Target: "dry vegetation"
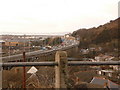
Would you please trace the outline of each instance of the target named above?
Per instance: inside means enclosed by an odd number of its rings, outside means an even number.
[[[54,87],[55,79],[55,72],[54,67],[49,67],[45,66],[47,67],[35,67],[39,70],[38,71],[37,73],[33,75],[29,74],[26,73],[26,87],[29,88],[54,88],[55,86]],[[89,84],[89,83],[96,74],[94,71],[90,71],[88,66],[86,70],[85,68],[86,67],[70,67],[68,68],[69,76],[68,80],[69,82],[69,88],[73,88],[77,86],[78,84],[81,87],[95,87],[95,86],[96,85],[93,85]],[[3,88],[22,88],[23,76],[23,68],[17,67],[18,68],[13,68],[10,70],[4,70],[3,73]],[[31,68],[29,67],[30,68],[26,68],[26,72],[27,71]],[[96,86],[97,87],[98,87],[100,86]]]
[[[119,36],[118,23],[120,19],[119,17],[118,19],[117,19],[113,21],[111,20],[110,22],[103,25],[98,26],[100,27],[95,27],[88,29],[80,29],[76,31],[75,31],[71,34],[76,37],[80,37],[80,42],[81,40],[80,47],[88,47],[93,44],[100,46],[100,45],[104,47],[106,46],[106,47],[110,46],[109,49],[113,46],[115,47],[113,48],[118,48],[118,42],[116,42],[116,40],[118,41]]]

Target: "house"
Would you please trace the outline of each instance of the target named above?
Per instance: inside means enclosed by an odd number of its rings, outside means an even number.
[[[90,59],[91,62],[96,62],[96,60],[94,59]]]
[[[21,46],[25,44],[27,42],[29,42],[29,40],[17,39],[18,40],[14,39],[16,40],[9,40],[5,41],[5,46]]]
[[[8,46],[18,46],[19,44],[19,42],[5,42],[5,45]]]
[[[0,46],[4,46],[5,45],[5,41],[4,40],[0,40]]]
[[[99,70],[97,71],[99,75],[106,75],[104,76],[112,77],[112,74],[115,72],[112,70]]]
[[[0,55],[7,54],[4,52],[0,52]]]
[[[114,59],[116,57],[108,56],[107,56],[105,60],[108,61],[110,61]]]
[[[71,35],[71,33],[67,33],[69,34],[65,34],[64,37],[70,37]]]
[[[27,82],[27,87],[31,88],[30,87],[38,88],[39,86],[39,79],[37,75],[36,74],[37,70],[38,71],[36,67],[32,66],[27,72],[27,74],[31,74],[32,75],[28,78],[26,84]]]
[[[66,34],[65,37],[67,38],[71,35]]]
[[[95,56],[95,60],[98,61],[110,61],[114,59],[115,57],[107,55],[99,54],[101,55]]]
[[[95,60],[98,61],[105,61],[106,55],[101,54],[97,56],[95,56]]]
[[[76,40],[75,37],[72,37],[71,34],[65,34],[64,38],[65,38],[69,40]]]
[[[89,52],[89,50],[87,49],[82,49],[79,51],[83,54],[88,54]]]
[[[92,47],[88,49],[91,51],[93,51],[97,48]]]
[[[110,88],[108,89],[112,90],[116,89],[114,90],[119,90],[120,89],[120,85],[117,84],[107,79],[98,77],[94,77],[91,81],[90,83],[103,86],[106,88]]]
[[[39,88],[40,82],[39,83],[39,78],[36,74],[32,74],[28,79],[27,77],[26,84],[27,84],[26,87],[29,88]]]
[[[120,70],[120,66],[118,65],[111,65],[109,66],[113,68],[113,70],[118,71]]]

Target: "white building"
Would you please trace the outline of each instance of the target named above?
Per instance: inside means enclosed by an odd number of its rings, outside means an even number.
[[[100,75],[104,75],[110,77],[112,77],[113,72],[115,71],[112,70],[98,70],[98,74]]]

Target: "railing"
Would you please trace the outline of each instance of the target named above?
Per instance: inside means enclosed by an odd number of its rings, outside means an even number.
[[[54,50],[46,50],[48,51],[44,50],[44,51],[39,50],[31,52],[27,52],[26,54],[26,58],[31,57],[37,57],[35,56],[44,54],[48,53],[52,53],[60,50],[64,51],[62,50],[66,50],[79,45],[79,43],[75,43],[77,44],[67,46],[65,47],[58,48]],[[7,56],[3,57],[0,57],[0,61],[2,58],[3,62],[16,61],[19,59],[20,61],[22,58],[22,54],[18,54],[16,55]]]
[[[55,66],[55,88],[67,88],[68,79],[67,79],[68,77],[67,66],[74,66],[89,65],[120,65],[120,61],[104,61],[98,62],[82,61],[67,61],[72,59],[68,58],[67,57],[67,53],[64,51],[57,51],[55,57],[55,63],[54,61],[48,62],[49,61],[45,62],[20,62],[4,63],[0,63],[1,66],[4,67],[21,67],[36,66]]]
[[[58,64],[59,63],[55,62],[50,61],[52,62],[46,61],[48,62],[19,62],[5,63],[0,63],[0,66],[5,67],[20,67],[27,66],[25,67],[32,66],[58,66]],[[83,61],[68,61],[67,65],[70,66],[74,66],[87,65],[120,65],[120,61],[105,61],[97,62]]]

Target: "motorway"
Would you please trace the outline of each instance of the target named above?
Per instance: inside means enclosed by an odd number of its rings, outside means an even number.
[[[75,40],[72,40],[64,39],[64,42],[63,40],[64,45],[53,46],[50,50],[39,50],[31,52],[27,52],[26,54],[26,58],[30,57],[28,58],[32,57],[35,57],[39,55],[50,53],[51,53],[61,50],[66,50],[70,48],[75,47],[79,45],[79,41]],[[14,62],[20,60],[24,59],[23,58],[23,54],[16,54],[18,55],[14,55],[3,57],[1,57],[0,60],[2,60],[2,62]]]

